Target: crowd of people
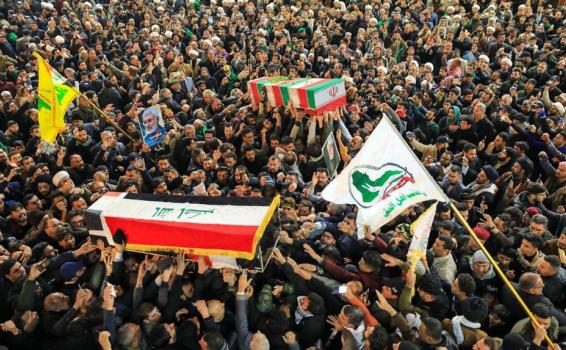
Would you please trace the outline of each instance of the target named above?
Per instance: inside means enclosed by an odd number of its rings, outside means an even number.
[[[566,36],[564,0],[468,0],[248,1],[242,0],[2,1],[0,8],[0,349],[211,349],[253,349],[490,350],[557,349],[566,342],[566,128]],[[108,191],[201,196],[282,196],[282,205],[264,234],[263,248],[273,252],[264,272],[211,268],[206,261],[127,252],[127,232],[116,232],[114,247],[90,237],[85,224],[85,209]],[[337,137],[342,169],[357,153],[381,118],[390,118],[486,247],[538,322],[532,321],[446,203],[439,203],[426,255],[413,272],[406,257],[413,233],[410,225],[431,203],[415,205],[375,232],[357,232],[355,206],[326,203],[320,194],[333,176],[325,164],[321,147],[330,133]],[[347,106],[315,117],[291,105],[279,108],[251,102],[247,81],[266,76],[342,78],[346,86]],[[38,127],[37,60],[31,53],[37,52],[82,93],[65,114],[67,125],[52,145],[41,140]],[[166,139],[151,147],[145,144],[139,117],[145,109],[160,105]]]

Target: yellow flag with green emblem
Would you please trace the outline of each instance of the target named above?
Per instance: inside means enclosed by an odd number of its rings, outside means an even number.
[[[64,116],[70,103],[74,100],[79,93],[75,88],[66,85],[66,79],[62,76],[45,61],[37,52],[33,54],[38,60],[38,75],[39,79],[38,94],[38,116],[41,139],[50,143],[54,142],[59,132],[65,128]]]

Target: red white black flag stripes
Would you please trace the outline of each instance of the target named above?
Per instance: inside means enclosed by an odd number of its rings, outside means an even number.
[[[115,244],[111,236],[118,228],[123,230],[127,240],[126,250],[146,252],[168,251],[173,252],[185,252],[189,254],[209,256],[221,256],[246,259],[250,260],[254,258],[257,245],[279,203],[279,197],[271,198],[176,196],[109,192],[99,199],[87,210],[86,219],[89,230],[92,235],[104,236],[110,244]]]

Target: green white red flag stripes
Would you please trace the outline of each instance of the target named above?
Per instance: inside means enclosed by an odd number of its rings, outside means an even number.
[[[284,80],[285,78],[280,77],[276,78],[262,78],[250,81],[248,84],[248,88],[251,94],[253,103],[257,104],[261,101],[263,89],[265,91],[269,105],[273,107],[286,107],[290,100],[294,107],[305,110],[308,114],[320,115],[324,112],[334,110],[346,104],[346,95],[344,83],[343,79],[300,78],[288,80]]]
[[[108,192],[88,208],[86,215],[87,225],[91,234],[105,237],[112,246],[114,242],[111,235],[119,229],[123,230],[127,240],[126,249],[143,252],[184,252],[188,254],[249,259],[254,259],[257,245],[279,202],[279,197],[270,198],[208,197],[190,196],[192,197]]]
[[[287,80],[283,77],[264,77],[258,79],[252,80],[248,82],[248,90],[252,99],[252,103],[256,105],[260,103],[261,99],[262,92],[266,85],[276,83]]]

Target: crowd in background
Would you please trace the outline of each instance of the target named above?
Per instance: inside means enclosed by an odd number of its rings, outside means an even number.
[[[563,124],[566,107],[566,38],[564,1],[413,0],[307,1],[178,0],[78,1],[1,0],[0,10],[0,349],[243,349],[435,349],[512,350],[549,348],[545,335],[557,344],[566,342],[566,131]],[[282,206],[261,241],[265,252],[275,245],[269,265],[260,273],[208,267],[204,258],[192,263],[181,255],[171,258],[125,251],[127,232],[117,232],[115,247],[90,238],[85,225],[85,209],[108,191],[200,196],[282,196]],[[410,225],[430,203],[413,206],[376,232],[357,232],[355,206],[326,203],[320,194],[332,179],[321,152],[329,133],[337,137],[342,167],[353,159],[381,118],[390,118],[489,251],[539,323],[535,325],[494,270],[491,263],[445,203],[438,206],[426,256],[412,272],[406,254],[413,234]],[[348,105],[316,117],[292,106],[273,108],[266,103],[252,104],[246,82],[266,76],[343,78]],[[66,114],[67,125],[52,146],[39,139],[37,60],[31,53],[38,52],[81,93]],[[141,133],[139,115],[145,108],[160,105],[167,136],[159,145],[148,148]]]

